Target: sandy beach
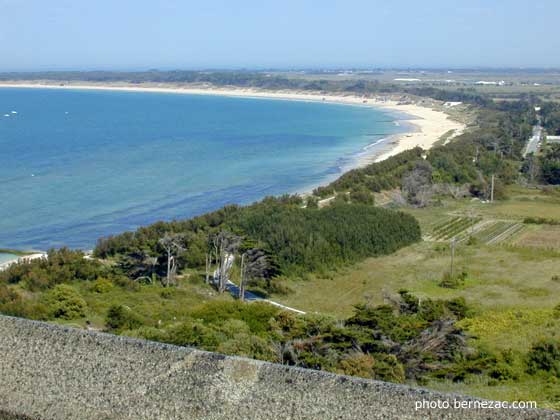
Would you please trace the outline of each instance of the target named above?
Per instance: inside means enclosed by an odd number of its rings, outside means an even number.
[[[6,270],[8,268],[13,264],[17,263],[18,262],[27,262],[33,260],[42,258],[46,258],[47,254],[43,252],[37,252],[35,253],[18,256],[14,256],[14,258],[4,262],[0,264],[0,271]]]
[[[382,97],[366,98],[361,96],[347,95],[334,95],[295,91],[269,91],[228,87],[224,88],[209,86],[194,87],[187,85],[158,84],[146,83],[141,86],[122,83],[107,84],[87,83],[59,83],[39,81],[30,81],[25,83],[15,82],[0,82],[1,87],[69,89],[125,91],[167,93],[199,95],[214,95],[238,97],[323,102],[380,108],[401,114],[400,121],[405,121],[413,130],[392,136],[384,140],[382,147],[372,147],[370,152],[366,151],[359,158],[354,167],[364,166],[372,162],[380,161],[401,152],[418,146],[426,150],[430,149],[442,136],[452,132],[446,141],[463,132],[465,125],[449,118],[448,114],[440,110],[436,110],[424,105]]]

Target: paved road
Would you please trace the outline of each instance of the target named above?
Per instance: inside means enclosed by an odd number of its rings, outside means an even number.
[[[271,300],[265,299],[255,294],[245,290],[244,296],[246,301],[261,301],[278,307],[283,309],[301,314],[305,314],[305,312],[291,307],[286,306],[277,302]],[[228,282],[225,289],[235,297],[239,297],[239,287],[235,284],[229,281]]]
[[[538,148],[542,139],[542,134],[543,128],[539,125],[537,125],[533,127],[533,135],[528,141],[524,155],[525,156],[530,153],[536,153],[538,150]]]

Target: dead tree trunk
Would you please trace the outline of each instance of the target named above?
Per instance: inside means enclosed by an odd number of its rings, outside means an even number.
[[[171,271],[171,260],[172,262],[171,248],[168,248],[167,251],[167,261],[166,280],[166,287],[168,287],[170,283]]]
[[[175,256],[173,254],[174,250],[177,253],[184,249],[181,243],[183,236],[179,234],[170,234],[166,233],[164,237],[159,240],[160,245],[164,248],[167,256],[167,265],[165,286],[168,287],[174,280],[177,269],[177,264]]]
[[[220,260],[219,281],[219,293],[224,293],[226,289],[226,257],[223,245],[220,250]]]
[[[210,254],[208,253],[206,253],[206,257],[205,272],[205,283],[208,284],[209,282],[210,261]]]
[[[241,263],[240,274],[239,295],[239,299],[242,301],[246,300],[245,299],[245,253],[241,255]]]
[[[241,242],[241,238],[227,231],[221,231],[212,238],[212,243],[216,256],[217,266],[214,277],[217,288],[220,293],[224,293],[227,287],[228,272],[232,265],[234,256]]]

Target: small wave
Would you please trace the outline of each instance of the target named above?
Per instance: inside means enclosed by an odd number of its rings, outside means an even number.
[[[378,140],[363,147],[362,150],[362,151],[366,151],[382,142],[386,140],[386,138],[382,138]]]

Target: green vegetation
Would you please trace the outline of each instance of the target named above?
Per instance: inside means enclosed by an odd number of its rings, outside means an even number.
[[[4,249],[0,248],[0,254],[11,254],[19,256],[23,256],[31,254],[31,252],[18,250],[8,249]]]
[[[530,214],[540,214],[548,220],[560,218],[560,196],[549,189],[526,189],[516,186],[505,189],[507,199],[491,204],[469,199],[457,200],[445,199],[436,207],[412,208],[405,209],[419,220],[423,231],[427,236],[470,217],[479,220],[476,227],[483,226],[472,234],[478,240],[469,240],[472,227],[467,227],[458,237],[454,258],[455,276],[450,278],[451,251],[448,239],[427,238],[427,241],[404,248],[391,255],[368,259],[351,267],[341,269],[327,278],[311,276],[306,280],[292,280],[288,284],[293,293],[285,296],[275,295],[273,299],[305,311],[334,314],[340,317],[352,316],[354,305],[366,301],[373,305],[379,305],[392,300],[395,292],[405,289],[421,299],[449,300],[463,298],[470,310],[468,314],[455,325],[466,334],[468,345],[489,355],[488,369],[475,374],[468,374],[460,381],[428,375],[426,385],[439,390],[458,392],[484,397],[510,400],[521,399],[534,399],[543,407],[558,408],[558,383],[553,372],[529,371],[526,361],[533,345],[544,340],[557,340],[560,326],[560,257],[559,248],[548,246],[553,238],[560,242],[560,229],[554,230],[548,225],[524,225],[523,220]],[[501,241],[486,242],[482,236],[504,224],[521,225],[524,229]],[[538,233],[542,227],[549,236]],[[452,288],[446,281],[455,280]],[[529,242],[528,238],[535,234],[536,238]]]
[[[408,215],[363,204],[338,203],[326,208],[302,208],[302,198],[285,196],[277,199],[269,198],[248,207],[231,206],[187,221],[163,222],[128,233],[100,240],[95,250],[95,255],[101,258],[118,257],[127,261],[127,271],[137,271],[138,267],[130,262],[137,255],[161,256],[163,252],[158,239],[166,233],[181,234],[183,251],[179,256],[180,266],[198,269],[204,268],[205,257],[211,250],[211,238],[220,231],[230,231],[243,238],[244,243],[241,247],[261,248],[269,257],[271,262],[268,277],[278,274],[290,276],[304,276],[311,272],[324,272],[369,256],[381,255],[393,252],[420,239],[420,229],[414,218]],[[165,259],[158,257],[154,273],[162,273],[165,267]]]
[[[536,400],[541,407],[559,408],[560,348],[558,333],[560,325],[560,193],[557,188],[537,183],[558,184],[560,148],[547,145],[540,154],[523,159],[522,152],[536,120],[534,105],[541,104],[540,98],[516,96],[512,90],[498,102],[478,89],[441,89],[430,86],[399,86],[370,80],[301,78],[253,73],[144,72],[119,74],[96,72],[85,75],[91,81],[234,84],[240,86],[354,93],[364,95],[394,93],[469,103],[474,109],[474,121],[465,133],[426,152],[418,148],[349,172],[304,200],[297,196],[270,197],[247,207],[233,205],[189,220],[162,222],[98,241],[92,260],[75,250],[49,250],[48,259],[14,264],[0,274],[0,312],[210,350],[315,369],[398,382],[404,382],[502,400]],[[228,280],[308,314],[298,315],[261,302],[248,303],[226,293]],[[544,104],[541,116],[548,131],[556,130],[557,106]],[[48,80],[83,80],[83,73],[41,74]],[[13,74],[0,76],[6,80],[21,77]]]
[[[456,198],[458,194],[466,194],[457,185],[469,187],[466,193],[477,197],[489,199],[491,195],[491,178],[494,177],[493,197],[498,198],[503,197],[503,187],[517,181],[523,147],[531,132],[531,126],[535,121],[535,112],[528,102],[506,102],[498,104],[484,100],[479,101],[467,95],[463,100],[469,100],[485,107],[478,111],[475,127],[446,144],[437,146],[426,153],[426,161],[422,159],[424,152],[418,148],[401,153],[384,161],[373,163],[362,168],[351,170],[327,186],[318,188],[314,191],[314,195],[323,198],[335,195],[359,194],[364,197],[382,191],[401,187],[406,199],[413,205],[422,206],[432,203],[433,199],[443,195],[452,196]],[[542,168],[549,168],[544,163]]]
[[[442,222],[437,224],[431,231],[430,237],[434,240],[448,240],[464,236],[464,234],[469,232],[481,219],[476,217],[462,217],[459,216],[455,217],[450,217]]]
[[[544,224],[551,225],[560,225],[560,220],[550,219],[545,218],[541,217],[526,217],[523,221],[523,223],[530,224],[535,224],[540,225]]]
[[[547,183],[556,185],[560,184],[560,144],[555,144],[546,148],[540,160],[541,166],[542,176],[543,180]]]
[[[547,131],[550,135],[560,135],[560,104],[552,102],[545,102],[541,105],[541,109],[540,113],[542,117],[542,125]]]
[[[404,173],[410,171],[413,167],[415,162],[420,159],[423,152],[421,148],[416,148],[391,157],[381,162],[370,164],[363,168],[355,169],[348,171],[335,181],[324,187],[318,187],[313,194],[322,198],[331,196],[338,192],[345,192],[356,193],[365,191],[370,194],[381,191],[399,187],[401,183]]]

